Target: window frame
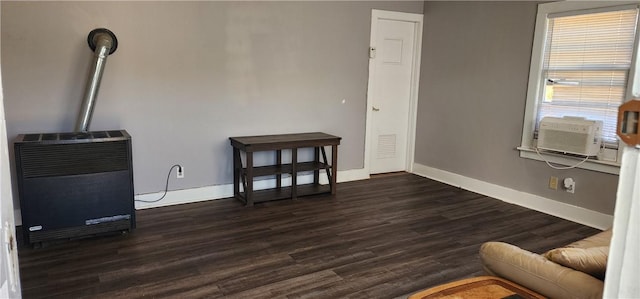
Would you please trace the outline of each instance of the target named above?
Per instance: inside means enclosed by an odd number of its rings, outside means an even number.
[[[598,10],[611,8],[612,10],[628,8],[632,6],[640,8],[640,1],[562,1],[550,3],[539,4],[535,27],[528,83],[521,144],[517,149],[520,151],[520,157],[569,166],[579,164],[584,158],[556,153],[542,152],[538,153],[534,147],[534,139],[538,109],[540,102],[543,81],[542,77],[546,36],[549,14],[574,13],[578,11]],[[638,71],[638,63],[637,59],[640,31],[637,27],[631,64],[627,80],[627,87],[625,93],[625,100],[640,96],[640,76],[634,76]],[[575,167],[613,174],[619,174],[622,150],[623,146],[618,150],[609,150],[611,154],[616,156],[616,161],[598,160],[589,159]],[[635,26],[640,27],[640,22]]]

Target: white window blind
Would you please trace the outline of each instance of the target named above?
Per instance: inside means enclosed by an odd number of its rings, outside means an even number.
[[[545,116],[575,116],[604,121],[603,138],[608,147],[617,147],[616,129],[617,109],[625,100],[628,79],[633,54],[638,10],[634,8],[621,10],[580,13],[569,15],[549,15],[548,19],[542,71],[543,91],[539,100],[536,124]]]

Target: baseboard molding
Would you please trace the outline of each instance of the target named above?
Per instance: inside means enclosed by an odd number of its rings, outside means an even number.
[[[613,216],[571,205],[528,193],[523,192],[438,169],[415,163],[413,167],[413,173],[425,177],[474,192],[565,219],[599,229],[605,229],[611,227],[613,220]],[[135,202],[135,209],[144,209],[205,201],[233,197],[233,184],[225,184],[178,190],[168,191],[165,197],[160,201],[152,203]],[[366,169],[352,169],[354,170],[338,171],[337,182],[344,182],[367,179],[371,177]],[[135,195],[135,200],[151,201],[161,197],[163,192],[141,194]],[[271,188],[275,186],[275,179],[255,181],[255,189]],[[15,209],[14,214],[16,226],[22,225],[20,209]],[[299,176],[299,183],[311,183],[312,175]],[[326,175],[322,175],[320,179],[324,185],[328,182]],[[283,185],[290,185],[290,179],[285,179]]]
[[[164,198],[157,202],[147,203],[136,200],[151,201],[161,198],[164,192],[159,192],[135,195],[135,210],[176,205],[233,197],[233,184],[225,184],[219,185],[206,186],[194,188],[168,191]],[[367,179],[369,178],[369,172],[365,169],[351,169],[353,170],[338,171],[337,182],[344,182]],[[267,180],[260,180],[255,182],[254,187],[256,190],[269,188],[273,188],[276,184],[275,179],[269,179]],[[300,175],[297,180],[301,184],[313,182],[313,177],[310,173],[309,175]],[[14,215],[16,226],[22,225],[21,217],[21,213],[19,209],[14,209]],[[328,184],[328,179],[326,173],[320,175],[320,184]],[[291,178],[285,178],[282,185],[286,186],[291,184]]]
[[[361,180],[369,179],[370,175],[368,169],[367,169],[361,168],[363,169],[354,169],[342,171],[338,171],[337,181],[338,183],[345,182]]]
[[[498,185],[457,174],[423,165],[416,163],[413,166],[413,173],[425,177],[467,190],[481,194],[524,207],[558,217],[595,228],[602,229],[606,229],[611,227],[613,222],[613,216],[576,206],[571,205],[536,195],[519,191]]]
[[[229,184],[227,185],[219,185],[168,191],[162,200],[155,202],[142,202],[138,200],[147,201],[154,201],[162,197],[164,192],[141,194],[135,195],[135,210],[159,207],[168,206],[205,201],[229,197],[233,196],[233,185]]]
[[[136,209],[143,209],[189,203],[233,197],[233,184],[222,185],[206,186],[197,188],[169,191],[162,200],[154,203],[146,203],[138,201],[135,202]],[[352,169],[354,170],[338,171],[337,182],[345,182],[366,179],[370,178],[368,172],[364,169]],[[267,179],[265,180],[259,180],[254,182],[254,189],[256,190],[272,188],[276,186],[276,179]],[[135,196],[135,200],[151,201],[160,198],[164,192],[158,192],[156,193],[141,194]],[[313,174],[298,176],[298,184],[313,183]],[[326,173],[321,173],[320,178],[320,184],[328,184],[328,179]],[[283,178],[282,186],[291,186],[291,178]]]

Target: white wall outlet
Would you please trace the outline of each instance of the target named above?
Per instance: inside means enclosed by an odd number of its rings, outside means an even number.
[[[564,189],[565,187],[566,192],[573,193],[575,193],[576,183],[572,178],[565,178],[563,181]]]
[[[185,171],[183,166],[178,166],[176,170],[176,177],[179,179],[184,178],[184,171]]]

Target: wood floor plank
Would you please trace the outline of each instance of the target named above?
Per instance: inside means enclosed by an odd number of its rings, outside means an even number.
[[[598,230],[407,173],[396,173],[365,180],[338,184],[336,196],[316,196],[262,203],[247,208],[232,198],[137,211],[137,229],[130,234],[54,242],[37,250],[23,246],[19,248],[21,279],[24,298],[370,298],[397,298],[441,283],[482,274],[478,253],[479,246],[486,241],[499,240],[511,243],[538,253],[595,234]]]

